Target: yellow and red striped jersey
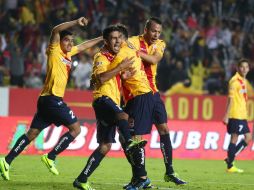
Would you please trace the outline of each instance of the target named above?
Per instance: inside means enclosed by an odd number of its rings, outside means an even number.
[[[121,89],[120,75],[118,74],[117,76],[110,79],[102,84],[95,84],[94,88],[93,93],[94,100],[98,98],[103,96],[107,96],[111,98],[117,105],[120,105],[120,87]],[[94,58],[93,68],[93,72],[92,74],[96,79],[96,75],[98,75],[111,69],[111,64],[114,58],[114,56],[107,51],[103,50],[102,50],[96,54]]]
[[[68,80],[69,74],[71,67],[72,64],[71,57],[72,56],[78,53],[78,49],[75,45],[70,52],[65,53],[61,50],[60,43],[50,43],[48,47],[47,52],[46,52],[48,57],[47,64],[47,73],[45,82],[42,90],[40,95],[43,96],[50,95],[54,95],[59,97],[63,97],[65,92],[66,85]]]
[[[126,80],[122,80],[122,91],[124,98],[125,102],[129,101],[131,99],[136,96],[144,94],[152,91],[152,89],[150,88],[148,80],[144,71],[144,67],[143,67],[141,58],[138,56],[137,51],[133,48],[124,43],[121,48],[119,52],[114,59],[111,65],[112,68],[116,67],[119,64],[126,58],[134,57],[134,62],[132,65],[136,71],[134,75]]]
[[[146,42],[142,34],[139,36],[135,36],[128,38],[128,41],[133,44],[136,49],[150,55],[154,54],[155,51],[161,55],[162,56],[163,56],[165,48],[165,43],[163,40],[159,40],[159,39],[154,43],[149,46]],[[144,67],[151,89],[152,87],[153,92],[157,92],[158,90],[156,84],[157,66],[157,64],[154,64],[148,63],[143,60],[142,62],[143,62]]]
[[[247,119],[247,98],[248,100],[247,94],[246,79],[242,77],[241,77],[239,73],[237,73],[230,79],[229,84],[229,97],[231,100],[231,106],[229,112],[229,118],[238,119],[242,120]]]

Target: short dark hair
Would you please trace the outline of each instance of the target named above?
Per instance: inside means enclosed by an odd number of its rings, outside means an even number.
[[[245,58],[241,58],[238,62],[237,65],[238,69],[242,64],[243,62],[247,62],[249,65],[249,60]]]
[[[119,29],[122,34],[123,34],[126,39],[128,38],[128,31],[126,26],[120,23],[116,24],[116,25]]]
[[[152,17],[150,18],[146,21],[145,28],[149,29],[151,27],[151,23],[154,22],[160,25],[162,25],[162,21],[158,18],[156,17]]]
[[[110,25],[108,26],[103,30],[102,35],[104,40],[108,40],[110,33],[116,31],[121,32],[119,28],[115,25]]]
[[[73,35],[73,33],[67,30],[64,30],[60,32],[60,40],[62,40],[65,36],[69,35]]]

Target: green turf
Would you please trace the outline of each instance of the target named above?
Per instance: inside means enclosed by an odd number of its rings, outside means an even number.
[[[155,186],[159,189],[169,189],[176,190],[180,189],[187,190],[244,190],[254,190],[254,185],[253,176],[254,172],[253,161],[237,161],[237,165],[246,171],[242,174],[229,174],[225,172],[225,164],[221,161],[189,160],[174,160],[174,164],[175,170],[179,173],[180,177],[189,182],[188,185],[179,187],[171,183],[167,183],[163,182],[164,166],[162,159],[147,159],[147,168],[150,178]],[[13,162],[10,174],[11,181],[4,181],[0,178],[0,190],[68,190],[72,189],[72,183],[75,178],[83,168],[87,158],[75,157],[59,157],[57,164],[60,174],[59,176],[53,176],[40,161],[40,156],[20,156]],[[118,190],[122,189],[122,185],[129,181],[131,173],[127,162],[125,159],[113,158],[105,158],[95,173],[88,179],[96,190]]]

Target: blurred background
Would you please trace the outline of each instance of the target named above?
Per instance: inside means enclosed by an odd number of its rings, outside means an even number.
[[[86,28],[73,28],[76,43],[96,37],[101,35],[101,31],[109,24],[120,22],[128,26],[130,35],[137,35],[142,33],[146,19],[152,16],[159,17],[163,22],[162,38],[166,43],[167,47],[163,59],[158,66],[158,85],[160,90],[168,95],[177,94],[211,94],[222,95],[227,93],[227,82],[234,73],[237,60],[243,57],[249,59],[251,64],[251,69],[247,77],[249,82],[249,95],[253,97],[254,68],[254,1],[250,0],[158,0],[127,0],[123,1],[111,0],[0,0],[0,86],[16,86],[24,88],[41,88],[45,77],[46,69],[46,57],[45,52],[48,42],[51,29],[57,24],[84,16],[91,20]],[[98,51],[98,47],[74,57],[74,65],[69,82],[68,88],[77,89],[89,89],[89,79],[92,66],[93,55]]]

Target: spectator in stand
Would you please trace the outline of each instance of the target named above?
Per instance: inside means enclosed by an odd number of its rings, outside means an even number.
[[[3,86],[4,84],[4,77],[7,76],[8,76],[9,72],[9,52],[4,49],[5,48],[4,39],[1,34],[0,39],[0,86]]]
[[[32,54],[32,59],[30,64],[29,62],[27,66],[26,64],[26,73],[24,79],[24,81],[25,87],[32,88],[41,88],[43,84],[43,82],[40,76],[41,71],[41,67],[42,67],[41,63],[39,63],[37,58]]]
[[[24,83],[25,64],[24,62],[25,60],[26,55],[29,49],[30,43],[30,41],[24,48],[20,49],[22,48],[15,42],[14,43],[14,39],[12,39],[8,47],[7,47],[10,52],[10,84],[13,86],[23,87]]]
[[[186,80],[187,79],[189,79],[188,75],[184,68],[183,63],[181,60],[177,60],[175,64],[175,68],[172,71],[172,73],[170,77],[170,81],[171,85],[169,86],[172,86],[177,83],[180,82],[182,82]]]
[[[92,70],[92,60],[86,54],[82,54],[78,57],[80,58],[78,62],[78,64],[72,74],[72,76],[74,79],[74,83],[76,88],[81,89],[89,89],[90,87],[90,78]]]
[[[142,25],[148,17],[157,15],[163,21],[164,29],[163,39],[166,43],[168,49],[170,53],[170,59],[165,59],[166,65],[170,65],[173,60],[182,60],[185,70],[187,71],[192,68],[193,60],[199,60],[203,63],[209,63],[213,62],[213,50],[219,51],[216,62],[219,62],[225,73],[221,83],[225,83],[231,76],[233,66],[241,56],[249,59],[251,64],[254,60],[253,52],[254,48],[254,5],[253,0],[207,1],[194,0],[190,1],[180,1],[160,0],[156,1],[148,0],[137,0],[119,1],[113,0],[81,1],[71,0],[67,1],[61,0],[46,0],[44,1],[34,0],[19,1],[15,0],[5,0],[0,2],[0,31],[5,37],[9,35],[15,35],[18,39],[20,47],[25,47],[32,35],[34,38],[28,51],[33,51],[36,55],[41,53],[42,41],[40,36],[49,36],[51,27],[62,22],[85,14],[90,18],[93,24],[89,26],[85,33],[85,38],[97,36],[107,25],[118,22],[127,25],[130,29],[130,35],[136,35],[142,32]],[[170,85],[168,80],[160,74],[166,70],[159,69],[158,73],[161,77],[158,78],[159,88],[163,92]],[[41,75],[45,77],[45,58],[44,53],[37,57],[43,65]],[[79,34],[80,28],[75,28],[74,32]],[[171,68],[167,68],[169,74],[174,72]],[[89,56],[93,56],[95,51],[90,51]],[[212,93],[217,90],[211,89]],[[154,7],[150,10],[149,11],[149,7]]]

